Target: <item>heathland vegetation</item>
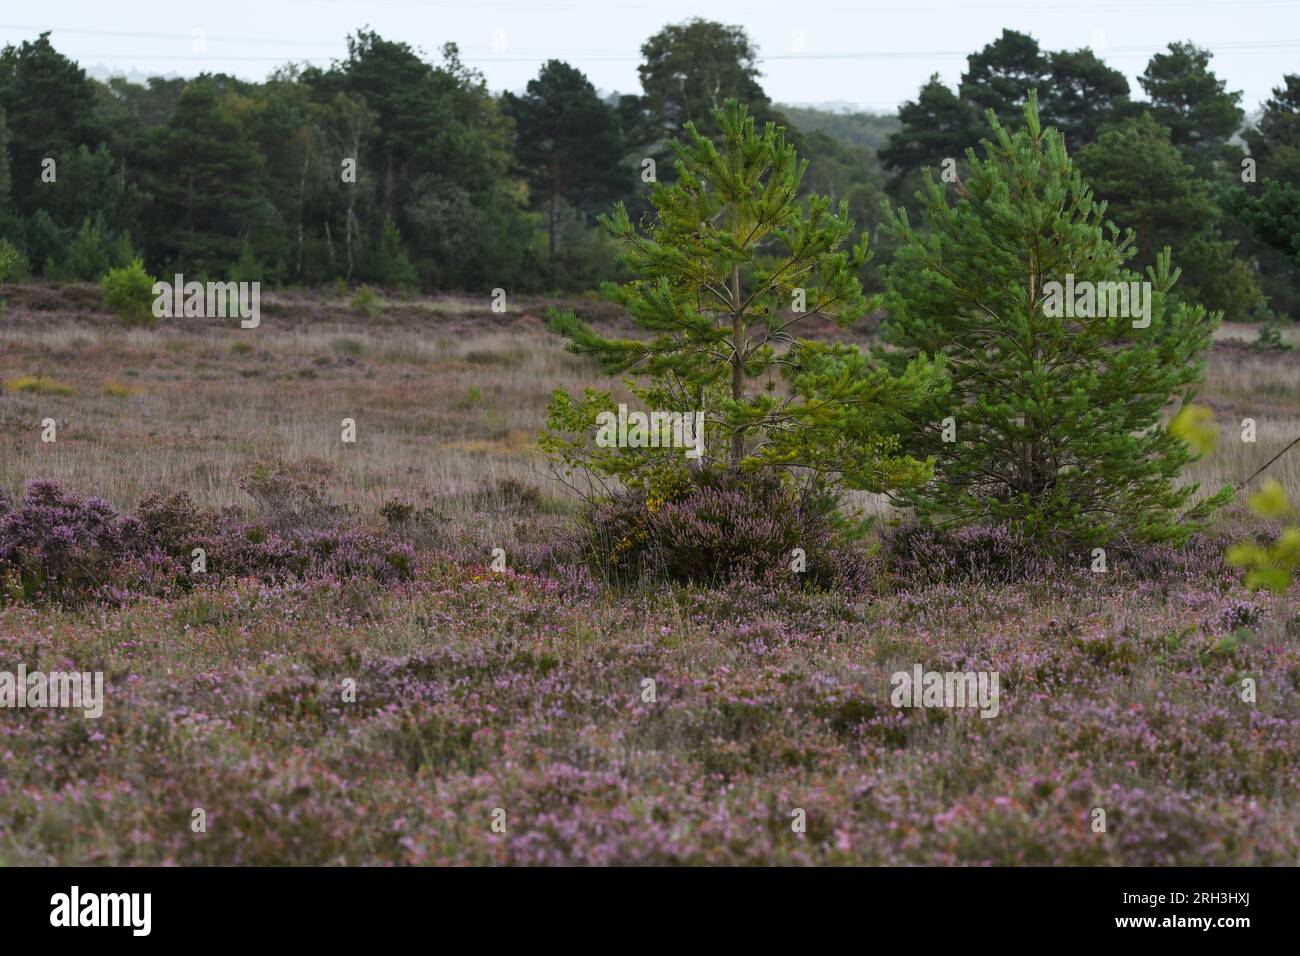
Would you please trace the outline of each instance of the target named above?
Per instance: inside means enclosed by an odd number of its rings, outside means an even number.
[[[440,64],[364,30],[330,69],[285,67],[261,85],[218,76],[135,84],[91,81],[44,38],[0,53],[0,384],[0,672],[76,667],[106,675],[101,719],[36,708],[10,712],[0,803],[0,863],[1285,863],[1300,853],[1300,618],[1289,595],[1300,530],[1285,527],[1300,479],[1294,331],[1300,80],[1288,76],[1251,127],[1200,49],[1175,43],[1142,74],[1145,101],[1090,50],[1049,52],[1011,30],[973,56],[956,92],[931,79],[894,122],[783,111],[765,97],[744,31],[698,20],[664,29],[643,46],[642,94],[603,99],[574,67],[552,60],[522,95],[492,95],[449,45]],[[1001,698],[989,713],[891,705],[890,683],[914,670],[995,675]],[[260,315],[153,309],[156,276],[262,286]]]

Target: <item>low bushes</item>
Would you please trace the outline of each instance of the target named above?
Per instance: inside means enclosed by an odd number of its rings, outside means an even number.
[[[948,530],[913,521],[887,529],[882,536],[882,557],[887,571],[911,585],[969,582],[993,583],[1011,583],[1035,576],[1050,575],[1054,569],[1052,560],[1018,533],[1008,527],[975,525]]]
[[[110,269],[100,282],[105,304],[120,320],[129,325],[150,325],[156,322],[153,309],[155,279],[146,272],[140,259],[136,258],[126,267]]]
[[[820,490],[795,488],[773,472],[744,473],[726,470],[701,472],[674,493],[648,498],[636,491],[623,491],[604,501],[591,504],[580,520],[576,548],[595,575],[618,587],[650,579],[715,586],[737,579],[827,586],[860,582],[865,576],[866,554],[839,541],[832,522],[834,498]]]
[[[77,498],[52,481],[32,481],[17,505],[0,498],[0,592],[6,600],[71,604],[97,600],[119,601],[137,595],[160,595],[193,587],[198,582],[248,576],[270,584],[305,578],[363,579],[388,584],[412,578],[416,556],[409,546],[363,530],[340,528],[297,530],[275,529],[260,521],[247,521],[234,512],[213,513],[201,510],[183,493],[145,498],[134,515],[120,516],[100,498]]]

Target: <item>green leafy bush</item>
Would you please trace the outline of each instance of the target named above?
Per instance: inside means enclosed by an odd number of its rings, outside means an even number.
[[[153,324],[156,320],[152,310],[154,298],[153,288],[156,280],[145,271],[142,261],[136,257],[128,266],[112,269],[104,276],[101,286],[105,303],[119,319],[128,324]]]
[[[79,230],[68,245],[66,257],[51,269],[46,270],[52,278],[85,281],[98,281],[112,269],[129,267],[133,254],[129,237],[124,231],[114,237],[104,224],[102,216],[84,219]]]
[[[0,239],[0,283],[10,283],[24,281],[30,275],[30,267],[27,257],[13,243],[6,239]]]
[[[368,286],[362,286],[356,293],[351,302],[351,308],[356,312],[368,318],[375,318],[379,313],[378,295]]]

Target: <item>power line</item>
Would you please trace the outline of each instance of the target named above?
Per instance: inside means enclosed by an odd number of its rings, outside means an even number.
[[[965,58],[971,54],[971,50],[905,50],[901,51],[811,52],[759,55],[757,61],[859,61],[890,59],[958,57]],[[288,62],[292,57],[205,53],[160,54],[152,53],[79,53],[82,58],[111,58],[141,60],[187,60],[233,62]],[[1211,53],[1285,51],[1300,49],[1300,39],[1295,40],[1230,41],[1206,47]],[[461,58],[466,62],[533,62],[556,58],[555,51],[476,54],[461,50]],[[579,62],[642,62],[641,54],[610,51],[571,51],[561,57]],[[1102,55],[1149,55],[1156,51],[1149,47],[1129,46],[1125,47],[1107,47]],[[193,39],[187,34],[183,39]]]

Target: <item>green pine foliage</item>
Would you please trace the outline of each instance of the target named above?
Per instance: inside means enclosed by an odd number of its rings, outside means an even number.
[[[156,280],[147,273],[140,259],[136,258],[126,266],[108,270],[100,283],[105,304],[120,320],[129,325],[150,325],[156,321],[152,309],[154,298],[153,290]]]
[[[567,338],[570,351],[596,358],[607,374],[627,374],[629,390],[652,410],[706,413],[704,467],[746,470],[767,467],[801,469],[851,487],[879,490],[916,484],[928,478],[928,465],[907,455],[884,427],[892,408],[911,408],[923,394],[938,390],[931,363],[918,359],[893,376],[848,345],[805,342],[793,334],[801,322],[819,315],[846,326],[862,316],[867,305],[855,273],[867,257],[866,240],[846,251],[853,230],[843,203],[837,213],[825,197],[798,198],[805,167],[777,124],[767,124],[761,134],[745,107],[730,99],[713,117],[721,132],[718,144],[687,124],[688,142],[675,144],[678,175],[672,185],[657,184],[651,196],[656,218],[644,229],[633,224],[621,203],[603,222],[621,242],[633,281],[604,287],[607,297],[627,309],[646,337],[607,339],[570,312],[551,312],[549,328]],[[681,448],[593,448],[598,413],[615,410],[613,396],[593,389],[577,400],[561,390],[554,394],[542,447],[566,464],[652,490],[680,476],[686,465]]]
[[[1237,242],[1222,236],[1223,214],[1211,183],[1199,176],[1170,139],[1170,132],[1147,113],[1106,130],[1096,141],[1077,153],[1076,165],[1099,199],[1107,201],[1108,217],[1122,227],[1134,229],[1139,241],[1132,264],[1141,270],[1154,265],[1159,250],[1167,245],[1177,249],[1184,275],[1177,294],[1221,313],[1230,321],[1246,321],[1262,297],[1250,262],[1238,255]]]
[[[1196,453],[1162,426],[1162,416],[1176,396],[1189,400],[1219,316],[1170,298],[1178,274],[1166,249],[1146,274],[1151,287],[1150,326],[1136,329],[1129,316],[1069,318],[1048,304],[1049,283],[1131,282],[1143,278],[1125,266],[1133,255],[1133,233],[1121,236],[1072,165],[1060,133],[1039,123],[1036,96],[1029,97],[1023,127],[1010,133],[989,113],[993,137],[982,142],[983,156],[967,151],[971,172],[962,182],[945,186],[929,177],[918,230],[901,210],[892,214],[889,226],[899,244],[894,263],[886,270],[885,360],[898,368],[919,358],[944,358],[952,386],[910,420],[904,448],[935,461],[935,481],[897,497],[943,526],[985,522],[1007,524],[1044,545],[1072,548],[1182,541],[1231,495],[1230,488],[1195,504],[1196,486],[1178,486],[1175,479]]]

